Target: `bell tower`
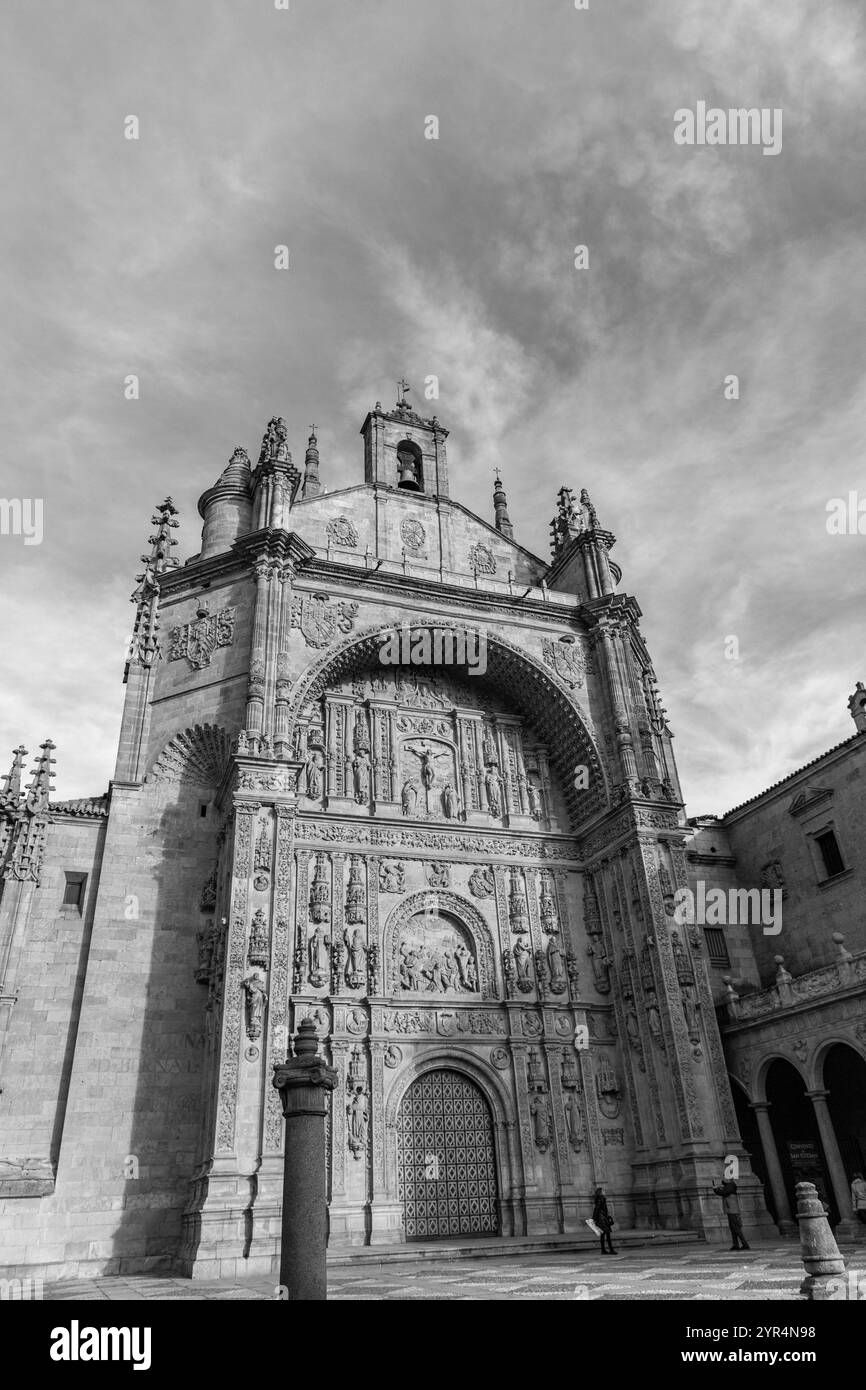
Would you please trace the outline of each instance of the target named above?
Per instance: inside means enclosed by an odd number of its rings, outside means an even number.
[[[448,497],[447,465],[445,443],[448,432],[435,417],[427,419],[417,414],[408,401],[409,383],[402,378],[397,384],[398,398],[393,411],[384,410],[380,401],[368,414],[360,431],[364,439],[365,459],[365,481],[409,494],[442,497]]]

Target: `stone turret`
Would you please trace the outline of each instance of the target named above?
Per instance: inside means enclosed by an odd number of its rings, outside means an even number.
[[[316,496],[321,492],[321,484],[319,476],[319,454],[315,429],[315,425],[312,425],[305,457],[305,467],[302,494],[302,500]]]
[[[495,482],[493,496],[495,520],[495,525],[498,531],[509,539],[513,539],[513,527],[508,514],[506,494],[497,469],[495,476]]]
[[[228,464],[215,485],[204,493],[198,503],[198,510],[203,519],[202,545],[199,560],[227,551],[236,539],[252,530],[252,505],[250,487],[251,469],[249,457],[244,449],[236,448]]]
[[[866,732],[866,689],[862,682],[858,681],[855,690],[848,700],[848,708],[858,732],[862,733]]]

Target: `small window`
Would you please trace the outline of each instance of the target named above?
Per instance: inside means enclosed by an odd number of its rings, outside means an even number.
[[[826,877],[829,878],[844,872],[845,867],[834,832],[830,829],[816,836],[815,840],[820,852]]]
[[[708,955],[709,964],[716,967],[728,967],[731,963],[723,930],[716,927],[705,927],[704,932]]]
[[[86,873],[66,871],[65,876],[66,881],[62,903],[62,910],[69,911],[76,911],[80,914],[83,909],[87,877]]]
[[[205,818],[207,815],[208,808],[206,803],[200,803],[200,818]]]

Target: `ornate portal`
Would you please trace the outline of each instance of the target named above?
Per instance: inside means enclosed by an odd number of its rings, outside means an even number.
[[[494,1235],[498,1233],[496,1169],[491,1115],[482,1093],[467,1077],[448,1069],[428,1072],[411,1085],[400,1107],[398,1137],[399,1195],[404,1205],[405,1237],[409,1241],[468,1235]]]

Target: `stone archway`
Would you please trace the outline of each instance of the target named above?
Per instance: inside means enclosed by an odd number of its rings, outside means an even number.
[[[397,1111],[397,1192],[402,1208],[406,1242],[500,1235],[499,1188],[492,1110],[482,1089],[467,1073],[452,1065],[441,1064],[424,1069],[407,1087]]]
[[[473,684],[488,684],[526,718],[550,751],[551,765],[557,775],[574,830],[607,809],[612,802],[600,752],[582,714],[564,683],[531,655],[497,635],[486,632],[487,673],[473,678]],[[290,727],[294,725],[307,702],[322,695],[331,683],[371,668],[381,668],[379,653],[394,630],[393,625],[379,625],[347,638],[311,665],[295,686],[289,716]],[[447,620],[418,619],[412,629],[435,631],[458,628]],[[588,769],[588,786],[582,791],[574,786],[574,768],[581,764]],[[459,676],[461,667],[448,668]]]
[[[866,1176],[866,1060],[847,1042],[835,1041],[823,1049],[818,1065],[839,1152],[849,1187],[855,1172]]]

